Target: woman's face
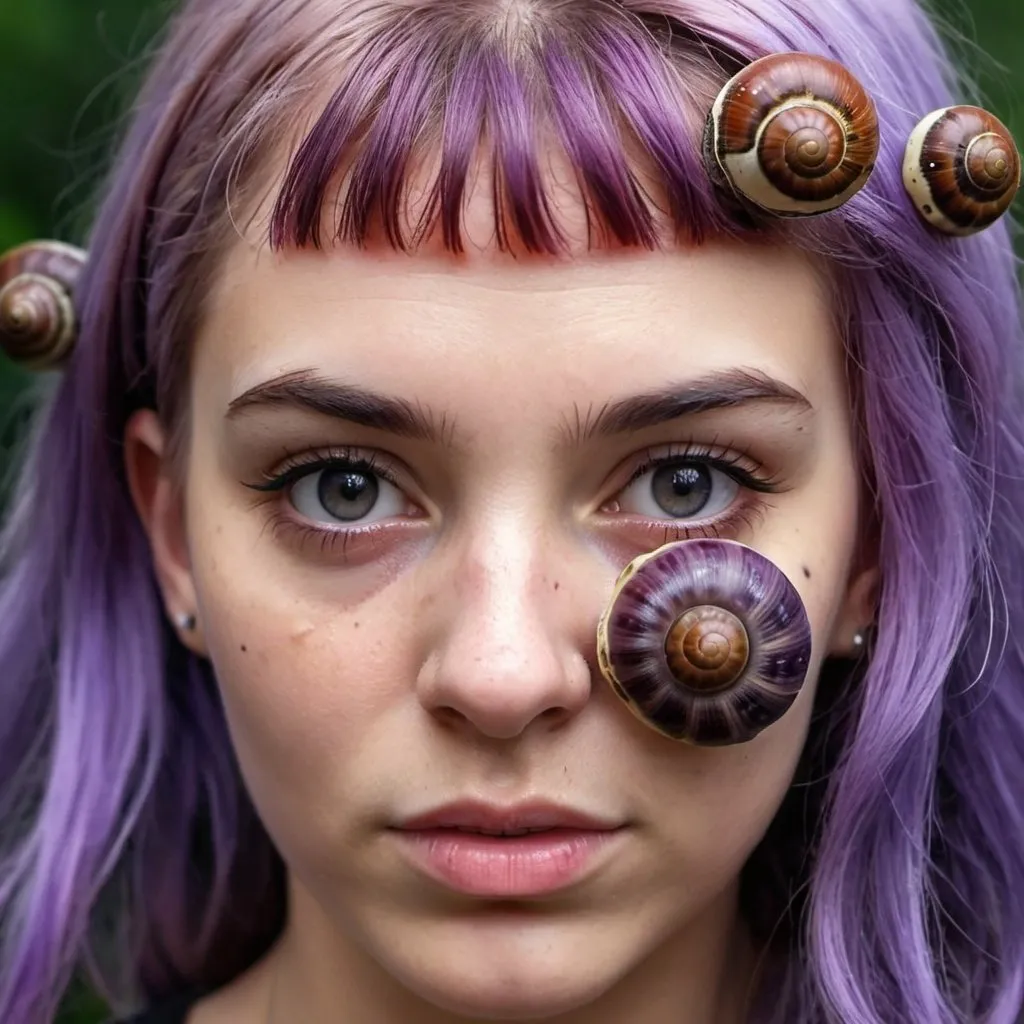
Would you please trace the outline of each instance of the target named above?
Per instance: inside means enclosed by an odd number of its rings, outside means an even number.
[[[717,962],[734,936],[737,876],[784,797],[804,742],[817,674],[825,656],[848,653],[868,614],[864,577],[854,577],[858,487],[842,353],[820,277],[803,258],[787,250],[722,244],[687,251],[583,254],[571,262],[511,259],[487,249],[462,257],[342,251],[279,255],[240,245],[230,257],[196,345],[182,538],[166,479],[140,499],[170,611],[198,611],[199,630],[182,638],[212,659],[247,786],[292,878],[291,930],[337,972],[374,971],[433,1003],[469,1014],[524,1016],[585,1005],[666,949]],[[630,559],[669,540],[708,535],[739,539],[772,559],[798,587],[813,629],[810,681],[788,715],[748,744],[710,749],[677,744],[644,727],[621,703],[596,670],[595,628],[617,576]],[[129,462],[139,496],[147,452],[161,447],[144,415],[129,428]],[[705,410],[671,417],[664,396],[708,398]],[[550,834],[483,836],[473,831],[564,825]]]

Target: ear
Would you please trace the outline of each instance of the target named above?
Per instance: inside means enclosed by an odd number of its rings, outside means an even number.
[[[851,576],[843,603],[834,623],[829,649],[829,657],[852,658],[859,656],[861,649],[855,641],[858,634],[862,635],[874,622],[877,614],[878,590],[880,575],[877,566],[857,568]]]
[[[140,410],[132,415],[125,429],[124,442],[125,467],[131,496],[149,540],[155,571],[169,618],[174,624],[181,642],[194,653],[202,657],[207,656],[188,550],[183,489],[174,479],[167,455],[168,447],[164,429],[153,410]],[[195,628],[190,628],[178,620],[191,616],[195,617]]]

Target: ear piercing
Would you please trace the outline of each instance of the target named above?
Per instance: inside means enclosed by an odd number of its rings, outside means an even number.
[[[195,615],[189,613],[183,612],[175,615],[175,624],[184,631],[191,632],[195,630],[197,626],[197,619]]]

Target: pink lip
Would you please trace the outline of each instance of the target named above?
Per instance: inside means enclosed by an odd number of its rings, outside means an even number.
[[[540,896],[569,887],[597,868],[624,829],[621,823],[615,823],[548,803],[533,803],[504,808],[464,801],[406,820],[393,832],[404,854],[411,860],[414,867],[449,889],[468,895],[508,899]]]

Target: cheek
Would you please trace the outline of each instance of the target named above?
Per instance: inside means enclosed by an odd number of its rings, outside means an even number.
[[[231,541],[211,530],[218,543],[206,545],[200,535],[192,548],[206,643],[223,700],[233,743],[247,787],[272,836],[299,848],[344,834],[343,811],[353,805],[352,796],[375,735],[382,730],[402,728],[415,654],[410,645],[385,640],[402,634],[395,626],[402,619],[400,588],[387,588],[362,601],[340,600],[303,584],[305,573],[298,565],[286,574],[269,569],[266,560],[252,555],[248,537]]]
[[[635,792],[643,794],[644,808],[642,816],[658,823],[660,850],[656,859],[661,864],[658,880],[650,879],[650,898],[656,901],[666,885],[688,900],[701,899],[723,890],[735,878],[763,836],[788,791],[805,742],[813,703],[814,677],[810,676],[799,699],[785,716],[749,743],[716,748],[691,747],[654,737],[640,737],[623,760],[643,775],[633,780]]]
[[[644,739],[645,728],[638,723],[636,751],[646,750],[646,755],[633,761],[643,774],[636,782],[637,791],[645,793],[646,812],[663,822],[665,870],[679,887],[716,891],[739,871],[767,829],[789,789],[806,741],[823,663],[828,656],[836,621],[845,600],[849,569],[857,541],[857,485],[851,464],[836,460],[801,494],[794,493],[769,519],[754,543],[757,549],[781,568],[799,591],[811,626],[812,652],[806,680],[791,710],[751,742],[719,748],[682,747],[656,737]]]
[[[816,469],[806,484],[798,490],[780,497],[756,542],[758,549],[782,568],[801,595],[811,626],[813,641],[811,679],[816,678],[822,662],[833,645],[835,623],[847,599],[851,571],[858,544],[861,494],[855,458],[841,423],[834,423],[823,429],[824,437]]]
[[[677,807],[677,814],[664,813],[667,845],[683,863],[696,867],[703,880],[695,883],[713,889],[738,872],[764,834],[789,790],[807,738],[822,666],[828,656],[836,620],[842,608],[857,537],[857,483],[851,460],[836,459],[818,475],[812,486],[780,508],[757,539],[756,547],[783,570],[799,591],[812,629],[812,652],[806,680],[795,703],[782,718],[749,743],[720,748],[669,748],[645,767],[652,809]],[[689,876],[680,883],[689,887]]]

